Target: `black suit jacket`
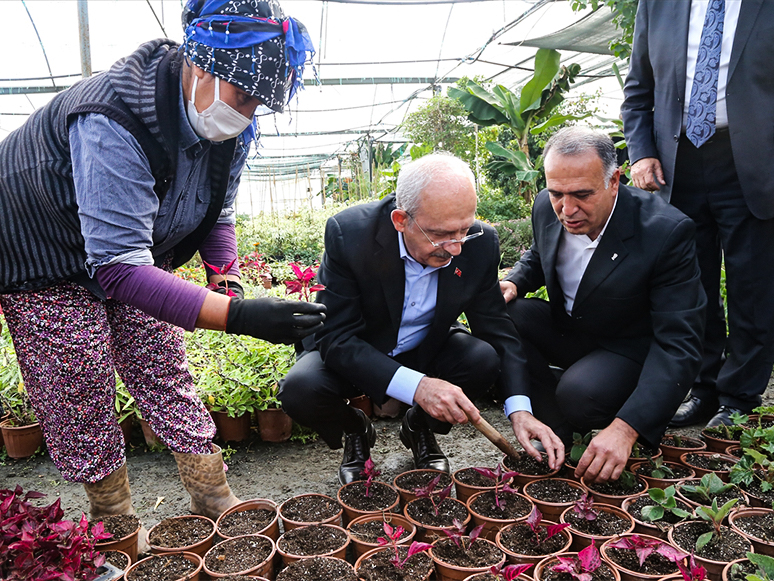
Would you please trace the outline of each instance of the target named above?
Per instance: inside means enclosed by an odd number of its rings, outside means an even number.
[[[631,163],[646,157],[658,157],[663,167],[667,184],[661,187],[660,194],[669,201],[674,180],[675,166],[685,100],[691,97],[685,93],[687,46],[691,0],[640,0],[636,20],[630,64],[624,90],[626,96],[621,110]],[[726,100],[733,158],[747,204],[753,214],[760,219],[774,218],[774,179],[768,167],[774,157],[774,59],[774,3],[770,0],[742,0],[729,66]]]
[[[555,324],[559,327],[588,335],[601,347],[641,363],[643,367],[637,387],[617,415],[650,442],[658,442],[668,422],[691,386],[700,366],[706,297],[700,283],[700,273],[695,253],[694,224],[689,218],[657,197],[638,189],[620,185],[614,213],[580,282],[571,316],[566,313],[563,292],[556,273],[557,252],[563,228],[553,210],[546,189],[539,194],[533,207],[532,220],[534,243],[505,278],[517,285],[519,297],[546,285]]]
[[[325,251],[317,279],[327,287],[318,293],[317,300],[327,305],[327,317],[323,330],[314,337],[325,365],[350,381],[380,405],[385,400],[387,386],[400,364],[387,355],[396,345],[402,315],[405,281],[404,261],[400,258],[398,235],[390,219],[390,213],[395,208],[394,195],[389,195],[381,201],[348,208],[328,220],[325,233]],[[469,241],[447,267],[439,270],[437,304],[429,333],[417,349],[420,365],[433,360],[461,313],[465,313],[473,335],[491,344],[500,355],[503,397],[527,393],[528,383],[525,358],[514,326],[507,313],[497,278],[500,255],[496,233],[489,225],[482,224],[484,235]]]

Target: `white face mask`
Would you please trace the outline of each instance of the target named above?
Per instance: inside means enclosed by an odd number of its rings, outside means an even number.
[[[220,100],[220,79],[215,77],[215,90],[213,103],[202,112],[198,111],[195,106],[195,95],[199,77],[194,76],[190,99],[187,105],[187,116],[196,134],[202,138],[216,142],[225,141],[239,135],[252,123],[252,119],[244,116],[224,102]]]

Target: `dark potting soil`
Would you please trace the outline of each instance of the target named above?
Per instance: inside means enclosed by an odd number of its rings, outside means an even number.
[[[170,554],[168,555],[155,555],[142,562],[134,569],[126,575],[127,581],[175,581],[196,570],[196,566],[182,555],[178,554]]]
[[[229,576],[218,578],[218,581],[255,581],[256,578],[243,575],[229,575]]]
[[[362,561],[357,571],[358,577],[366,581],[419,581],[425,578],[434,565],[430,556],[426,553],[415,554],[404,564],[402,569],[396,567],[389,561],[394,555],[394,550],[390,548],[379,552]],[[408,547],[403,546],[398,548],[399,557],[401,561],[406,558]]]
[[[729,527],[722,525],[720,539],[716,534],[699,552],[695,551],[696,540],[703,534],[713,530],[712,524],[702,521],[693,521],[675,527],[672,533],[675,545],[687,553],[695,552],[697,556],[715,561],[728,562],[745,557],[750,548],[749,544],[743,536],[735,532]]]
[[[547,462],[547,456],[544,452],[540,463],[526,453],[523,453],[517,458],[509,456],[505,458],[503,463],[509,470],[528,475],[543,475],[551,473],[552,471]]]
[[[384,527],[384,521],[379,519],[362,523],[355,523],[349,527],[350,534],[358,540],[362,542],[373,544],[378,543],[378,538],[386,538]],[[398,541],[402,540],[407,538],[411,533],[410,530],[404,530]],[[395,530],[398,525],[391,524]]]
[[[747,535],[748,535],[767,542],[774,542],[774,514],[770,513],[764,513],[766,514],[746,515],[735,518],[734,525]]]
[[[341,548],[346,543],[348,538],[345,531],[330,526],[320,525],[311,525],[286,531],[277,543],[277,547],[284,552],[292,555],[309,556],[324,555]]]
[[[608,557],[617,565],[627,570],[642,574],[655,575],[668,575],[679,571],[674,561],[654,552],[649,555],[641,566],[635,550],[631,549],[623,549],[609,548],[607,552]]]
[[[180,519],[172,518],[165,519],[155,526],[151,532],[148,539],[149,544],[161,547],[170,548],[178,548],[191,546],[204,540],[211,535],[214,529],[213,523],[202,518],[193,518]]]
[[[591,581],[615,581],[615,576],[610,566],[603,562],[600,567],[595,570],[591,575]],[[570,573],[559,572],[553,571],[549,565],[543,572],[542,577],[542,581],[575,581],[575,579]],[[557,560],[554,564],[558,564]]]
[[[218,527],[220,533],[228,537],[234,537],[243,535],[259,533],[269,526],[276,516],[276,511],[267,509],[247,509],[249,510],[231,513],[222,518]]]
[[[734,564],[730,569],[728,576],[728,581],[747,581],[747,575],[754,575],[757,570],[757,566],[750,561],[746,559],[744,561]]]
[[[646,447],[638,443],[636,446],[636,453],[632,453],[630,456],[630,459],[636,459],[645,460],[649,457],[656,456],[659,452],[659,450]]]
[[[762,501],[765,505],[770,507],[774,502],[774,489],[765,492],[761,490],[761,482],[756,479],[749,485],[741,485],[744,491],[748,492],[752,496]],[[760,477],[763,477],[762,473]]]
[[[732,461],[722,458],[718,454],[708,455],[702,455],[693,453],[685,455],[683,459],[686,464],[703,469],[717,472],[722,471],[729,471],[734,464]]]
[[[251,569],[258,566],[268,558],[272,550],[272,542],[268,539],[256,536],[246,536],[224,541],[216,545],[208,551],[205,560],[205,566],[210,570],[217,573],[234,573]]]
[[[689,477],[692,475],[692,471],[686,467],[683,466],[673,465],[668,466],[671,470],[673,474],[664,473],[664,476],[652,476],[653,471],[658,469],[646,463],[636,468],[636,473],[639,474],[650,477],[664,479],[684,479]]]
[[[428,485],[434,478],[438,476],[438,472],[428,470],[426,471],[413,471],[399,475],[395,481],[396,486],[404,490],[413,492],[418,488]],[[443,473],[438,484],[433,492],[441,491],[452,483],[451,477],[448,474]]]
[[[718,426],[710,428],[705,428],[703,432],[712,437],[721,440],[725,440],[729,442],[738,442],[741,434],[744,430],[749,427],[746,423],[742,425],[731,425],[722,427]]]
[[[499,502],[499,508],[496,500],[494,491],[488,491],[479,494],[469,505],[474,512],[487,518],[502,520],[515,520],[521,517],[527,516],[531,511],[533,507],[532,503],[527,499],[517,494],[500,491],[497,498]]]
[[[300,560],[290,565],[277,575],[276,581],[359,581],[351,566],[346,562],[338,559],[322,558],[311,558]]]
[[[462,523],[468,516],[468,511],[464,504],[449,498],[445,499],[437,508],[438,512],[437,515],[430,499],[426,498],[420,498],[408,504],[406,510],[408,515],[416,521],[426,526],[441,527],[447,528],[453,526],[453,520],[457,519]]]
[[[399,499],[399,495],[397,491],[386,484],[378,482],[372,482],[368,491],[368,495],[366,495],[366,483],[363,481],[357,481],[342,488],[339,495],[341,502],[352,508],[362,511],[376,511],[388,509],[391,506]]]
[[[630,525],[629,521],[614,513],[598,510],[598,517],[594,520],[588,520],[573,511],[568,511],[564,517],[565,521],[571,524],[570,528],[590,535],[607,537],[626,532]]]
[[[740,447],[740,448],[733,449],[731,450],[727,450],[726,454],[741,459],[744,454],[744,450]]]
[[[104,526],[104,530],[108,533],[112,534],[112,538],[99,542],[112,542],[123,538],[137,531],[140,527],[140,521],[138,515],[113,515],[93,520],[89,522],[89,530],[91,530],[92,526],[99,522],[103,522]]]
[[[688,449],[698,449],[702,448],[702,443],[686,438],[680,438],[680,444],[678,445],[675,440],[672,436],[666,436],[661,439],[661,444],[668,446],[681,448]]]
[[[296,522],[303,522],[310,523],[321,522],[335,516],[341,511],[341,507],[338,502],[328,497],[320,495],[307,495],[293,498],[284,503],[280,508],[281,515],[288,520]]]
[[[102,554],[106,557],[106,561],[119,569],[124,570],[128,568],[130,564],[128,556],[117,551],[103,551]]]
[[[577,486],[577,488],[565,481],[549,478],[534,481],[526,485],[524,490],[531,496],[543,502],[562,503],[573,503],[581,498],[583,494],[583,490]]]
[[[709,501],[698,494],[686,491],[682,486],[687,485],[694,486],[700,484],[700,480],[694,479],[685,481],[677,487],[681,494],[688,499],[701,505],[711,506],[712,500],[717,499],[718,507],[733,499],[740,499],[734,507],[737,507],[746,503],[743,494],[738,488],[734,487],[723,493],[715,495],[710,495]]]
[[[649,506],[657,506],[658,504],[647,495],[643,495],[627,506],[626,511],[636,520],[650,524],[655,524],[654,522],[646,521],[642,516],[642,508]],[[669,524],[674,524],[684,520],[670,512],[664,510],[664,515],[660,520],[655,522]],[[680,499],[675,499],[678,508],[691,512],[691,507]]]
[[[471,543],[468,537],[463,537],[464,545],[467,550],[457,546],[451,538],[443,539],[436,542],[433,546],[432,552],[437,559],[449,564],[460,567],[473,568],[490,567],[495,565],[503,558],[503,553],[496,545],[477,539]]]
[[[567,544],[567,537],[559,533],[554,535],[546,540],[546,527],[540,526],[537,531],[538,539],[528,525],[523,523],[519,523],[501,531],[500,540],[501,545],[510,551],[517,554],[535,556],[546,555],[558,552]]]
[[[602,483],[586,483],[586,485],[592,492],[596,492],[605,495],[623,497],[634,495],[645,490],[645,484],[638,479],[636,482],[634,487],[630,488],[624,487],[620,480],[613,481],[609,481]]]
[[[456,478],[463,484],[470,486],[485,488],[494,487],[495,484],[493,480],[477,472],[474,468],[466,468],[455,473]]]

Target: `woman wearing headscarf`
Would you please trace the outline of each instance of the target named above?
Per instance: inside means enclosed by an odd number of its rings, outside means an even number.
[[[273,342],[291,343],[320,329],[325,315],[320,305],[268,298],[244,300],[236,267],[223,276],[207,268],[210,291],[176,277],[169,271],[187,262],[197,251],[209,265],[228,265],[237,258],[234,201],[249,145],[256,135],[255,109],[280,112],[300,83],[305,60],[314,51],[302,24],[285,16],[275,0],[190,0],[183,13],[184,45],[165,39],[150,41],[103,73],[80,82],[61,93],[0,144],[0,300],[30,399],[43,429],[49,453],[66,480],[83,483],[89,497],[92,518],[133,512],[125,461],[124,442],[113,411],[117,371],[152,428],[174,453],[183,483],[191,496],[191,511],[214,518],[238,501],[226,482],[220,449],[211,443],[216,429],[196,393],[184,353],[183,329],[205,328],[250,335]]]

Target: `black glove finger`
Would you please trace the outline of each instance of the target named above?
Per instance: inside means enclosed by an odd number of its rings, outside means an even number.
[[[295,313],[302,313],[306,314],[319,313],[326,313],[327,307],[323,304],[310,302],[298,301],[288,301],[293,305],[293,309]]]
[[[295,315],[293,319],[293,327],[302,328],[308,328],[315,325],[322,324],[325,319],[325,314],[322,313],[314,315]]]
[[[314,326],[315,327],[299,328],[295,329],[295,333],[296,339],[301,339],[307,336],[318,332],[322,330],[324,325],[321,321],[319,324]]]

